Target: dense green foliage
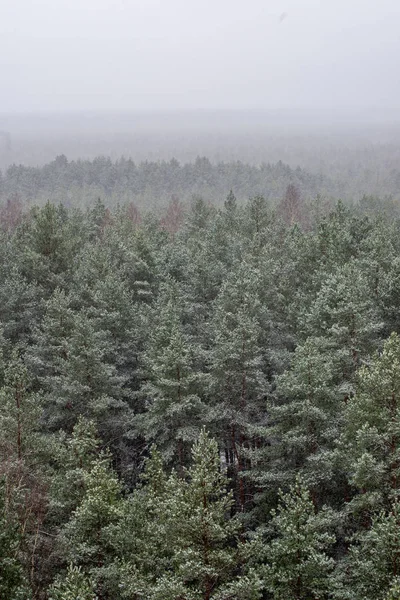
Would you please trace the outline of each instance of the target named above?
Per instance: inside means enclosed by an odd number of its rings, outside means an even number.
[[[0,213],[0,597],[9,600],[393,600],[399,597],[400,575],[399,497],[400,483],[400,267],[400,223],[385,203],[379,213],[367,215],[366,207],[346,208],[341,202],[330,210],[320,200],[306,206],[292,181],[276,206],[260,195],[240,204],[231,192],[220,209],[196,197],[189,207],[173,201],[162,215],[151,212],[141,216],[132,203],[109,210],[99,201],[86,210],[49,203],[25,210],[14,197]],[[76,163],[65,163],[61,189]],[[57,175],[60,159],[50,173],[48,181]]]

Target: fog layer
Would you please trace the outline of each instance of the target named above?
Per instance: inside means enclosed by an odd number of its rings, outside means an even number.
[[[392,117],[396,112],[400,90],[399,66],[400,48],[400,3],[395,0],[253,0],[70,0],[0,0],[0,112],[87,110],[254,109],[305,109],[383,111]]]

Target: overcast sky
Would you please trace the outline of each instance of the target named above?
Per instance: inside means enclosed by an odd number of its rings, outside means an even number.
[[[0,112],[19,111],[131,109],[300,109],[304,108],[375,109],[396,109],[400,104],[400,0],[0,0]]]

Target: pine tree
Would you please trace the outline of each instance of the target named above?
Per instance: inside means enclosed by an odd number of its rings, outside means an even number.
[[[68,340],[74,328],[74,322],[75,316],[71,308],[71,299],[61,289],[56,289],[45,305],[44,317],[34,331],[33,336],[33,344],[28,347],[26,354],[26,361],[33,373],[38,379],[39,383],[44,390],[51,389],[53,380],[61,375],[61,366],[68,354]]]
[[[243,263],[224,283],[215,302],[213,318],[211,324],[213,346],[209,353],[210,373],[210,408],[205,418],[212,423],[226,455],[227,465],[236,481],[237,489],[237,502],[240,510],[244,511],[246,503],[252,498],[246,498],[246,487],[243,479],[244,471],[249,467],[242,451],[251,447],[250,426],[259,422],[266,407],[266,395],[268,388],[263,371],[265,358],[261,343],[261,324],[266,317],[258,297],[259,273]]]
[[[225,201],[224,202],[224,206],[227,214],[232,214],[236,211],[237,207],[237,200],[232,190],[233,189],[231,189],[227,196]]]
[[[177,514],[175,510],[176,504],[176,489],[179,485],[175,474],[167,477],[161,455],[153,445],[150,455],[146,460],[145,467],[138,485],[121,506],[121,518],[107,529],[107,540],[112,551],[113,558],[103,571],[104,578],[114,600],[121,596],[124,600],[134,597],[140,599],[149,598],[154,585],[167,572],[171,571],[171,562],[174,550],[174,533],[173,529]]]
[[[318,251],[320,267],[326,274],[332,273],[354,259],[358,258],[361,252],[361,248],[370,234],[371,230],[371,221],[367,218],[357,216],[351,208],[347,206],[340,200],[333,211],[324,219],[319,224],[316,234],[316,247]]]
[[[79,416],[70,436],[66,436],[64,432],[59,442],[57,453],[54,457],[55,463],[55,470],[51,477],[50,498],[50,511],[49,520],[55,524],[58,528],[67,523],[71,516],[83,499],[85,491],[85,478],[93,467],[100,454],[101,442],[98,436],[95,423]]]
[[[251,198],[246,206],[246,210],[248,217],[248,224],[249,234],[259,239],[259,243],[266,241],[265,233],[272,220],[272,216],[270,208],[267,201],[263,196],[258,195],[252,198]]]
[[[355,394],[349,399],[345,410],[343,433],[340,440],[340,451],[350,483],[358,494],[352,501],[353,510],[375,510],[388,505],[394,499],[398,499],[400,487],[399,421],[400,375],[400,337],[396,334],[392,334],[385,344],[381,355],[376,356],[369,366],[365,365],[359,369]]]
[[[39,395],[30,393],[29,388],[29,376],[26,368],[18,354],[18,351],[14,351],[10,363],[6,366],[4,376],[4,385],[0,390],[1,403],[0,408],[0,442],[5,460],[8,458],[13,462],[21,464],[25,462],[35,461],[35,453],[38,449],[41,437],[39,430],[39,421],[42,412],[41,399]]]
[[[279,220],[274,217],[270,225],[264,232],[265,242],[254,241],[248,252],[252,258],[245,260],[256,267],[260,274],[259,291],[260,300],[269,313],[268,329],[264,327],[263,346],[268,347],[270,363],[268,375],[271,380],[276,373],[281,373],[290,365],[290,356],[297,344],[302,341],[299,335],[299,314],[304,303],[308,310],[315,297],[315,288],[313,284],[317,261],[313,254],[312,241],[296,225],[290,229],[285,228]]]
[[[135,291],[135,296],[138,301],[149,303],[155,293],[157,283],[156,252],[159,246],[163,244],[165,240],[164,235],[161,235],[158,227],[153,227],[153,223],[146,221],[142,227],[138,228],[135,234],[132,238],[132,252],[130,260],[127,263],[134,279],[133,284]]]
[[[49,600],[97,600],[94,590],[95,585],[92,579],[84,574],[80,568],[70,565],[64,578],[57,578],[48,591]]]
[[[129,427],[129,407],[124,399],[122,389],[124,378],[117,373],[115,366],[107,362],[108,340],[107,332],[102,331],[96,332],[87,316],[82,312],[74,317],[73,328],[64,345],[65,350],[58,359],[58,375],[48,380],[48,387],[46,397],[46,416],[49,427],[54,430],[61,427],[67,431],[71,432],[80,415],[96,421],[102,439],[109,444],[119,440]]]
[[[75,273],[71,293],[71,304],[76,309],[85,311],[95,331],[107,334],[108,360],[115,365],[120,375],[124,375],[126,379],[125,387],[137,387],[137,355],[142,346],[144,336],[141,327],[145,308],[152,297],[153,279],[146,264],[139,258],[135,248],[136,233],[133,239],[124,239],[119,230],[110,229],[103,242],[87,246],[82,253],[80,263]]]
[[[74,273],[71,293],[78,308],[90,308],[96,301],[97,290],[104,280],[113,278],[115,282],[128,288],[131,294],[131,301],[148,301],[151,295],[156,269],[152,252],[152,240],[145,239],[145,232],[140,228],[129,237],[125,237],[123,232],[116,226],[108,229],[102,241],[96,241],[86,244],[80,253],[77,268]]]
[[[328,343],[322,339],[309,338],[304,344],[296,348],[290,369],[276,377],[275,399],[271,400],[268,411],[268,426],[258,428],[260,437],[264,440],[263,444],[252,453],[253,463],[252,476],[264,492],[258,499],[273,501],[278,487],[285,487],[292,484],[299,473],[318,504],[333,502],[338,491],[338,475],[335,471],[335,444],[340,431],[341,417],[343,408],[338,385],[340,381],[334,362],[330,357]]]
[[[174,598],[201,598],[205,600],[229,598],[254,600],[260,597],[260,579],[250,567],[254,547],[239,540],[241,525],[238,519],[230,517],[233,500],[232,493],[227,491],[228,480],[221,472],[218,445],[203,431],[193,448],[193,463],[184,478],[178,478],[174,472],[167,479],[163,470],[159,454],[155,451],[147,465],[145,475],[146,485],[135,492],[127,504],[125,516],[114,533],[114,538],[120,549],[120,573],[123,598],[135,597],[152,600],[170,600]]]
[[[6,487],[4,479],[0,479],[0,600],[17,600],[22,597],[21,594],[24,581],[22,564],[19,560],[19,555],[21,543],[21,535],[19,525],[17,519],[10,506],[7,497]]]
[[[218,596],[218,591],[228,584],[234,584],[234,575],[241,563],[242,543],[238,541],[241,523],[235,518],[229,518],[233,501],[232,494],[227,492],[227,478],[221,473],[220,458],[217,443],[203,430],[192,451],[193,463],[188,472],[188,482],[182,484],[182,496],[179,504],[179,522],[176,526],[177,540],[176,554],[174,558],[176,576],[185,583],[186,588],[195,590],[198,595],[205,600]],[[258,598],[258,583],[255,577],[248,597]]]
[[[21,259],[22,274],[26,277],[29,282],[38,282],[46,299],[58,287],[62,288],[66,286],[72,262],[76,249],[76,232],[68,228],[68,215],[62,205],[56,206],[48,201],[44,207],[40,208],[35,207],[31,210],[30,219],[24,226],[24,231],[17,231],[17,242],[22,250]]]
[[[399,236],[399,222],[395,221],[389,224],[386,220],[378,217],[376,220],[376,224],[365,244],[364,254],[365,270],[368,274],[370,282],[371,288],[378,301],[383,319],[385,324],[385,332],[387,336],[394,331],[400,333],[397,308],[399,299],[400,283]]]
[[[215,213],[214,207],[210,204],[206,203],[204,199],[200,196],[194,196],[191,203],[190,210],[187,216],[187,223],[185,228],[189,233],[189,238],[203,233],[209,225],[211,218]]]
[[[187,461],[189,445],[198,435],[203,407],[199,394],[201,390],[201,378],[194,368],[195,349],[184,327],[185,312],[184,301],[177,285],[173,280],[169,280],[161,288],[159,297],[153,312],[151,331],[142,358],[144,384],[140,393],[146,398],[146,410],[137,420],[139,432],[143,432],[148,441],[156,441],[165,458],[178,464],[181,469]]]
[[[139,353],[143,346],[144,333],[143,324],[146,312],[143,308],[141,303],[132,301],[132,290],[121,272],[116,271],[115,273],[108,273],[94,283],[90,292],[90,300],[85,311],[95,334],[103,336],[105,352],[102,359],[115,369],[115,375],[120,381],[119,389],[120,397],[133,409],[132,391],[138,388],[140,380],[138,369]]]
[[[8,271],[0,281],[0,317],[3,334],[6,342],[5,348],[9,354],[12,346],[25,347],[32,343],[32,332],[39,321],[42,313],[41,290],[35,282],[30,283],[22,275],[17,266]]]
[[[98,197],[93,207],[87,213],[90,235],[90,239],[102,239],[104,234],[108,227],[111,223],[111,215],[109,209],[105,205],[103,201]]]
[[[325,279],[311,307],[304,307],[305,314],[301,316],[300,326],[305,337],[321,337],[329,340],[330,354],[342,371],[343,384],[347,383],[350,390],[356,369],[360,366],[362,360],[366,360],[378,345],[382,323],[379,318],[378,308],[374,299],[369,292],[368,281],[360,269],[360,265],[356,261],[352,261],[347,264]]]
[[[226,239],[226,234],[219,214],[215,219],[207,221],[203,228],[193,232],[186,239],[184,230],[183,235],[185,240],[186,256],[184,277],[182,279],[182,286],[188,302],[188,322],[196,344],[203,350],[208,349],[211,343],[208,331],[208,326],[212,310],[212,304],[215,300],[224,279],[228,271],[226,260],[231,260],[227,256],[229,249]],[[206,369],[203,355],[202,370]],[[215,226],[216,220],[220,225]]]
[[[107,528],[120,520],[122,514],[121,485],[116,475],[111,469],[109,456],[103,455],[96,460],[89,471],[84,473],[84,493],[83,498],[73,513],[70,520],[63,528],[61,534],[67,560],[75,566],[82,567],[85,573],[95,580],[98,597],[103,599],[103,569],[108,564],[110,550],[106,533]]]
[[[20,558],[26,578],[34,591],[39,587],[46,570],[46,561],[50,550],[40,532],[41,527],[47,516],[47,491],[50,456],[54,446],[51,439],[47,439],[40,430],[40,420],[42,412],[42,401],[41,396],[29,390],[29,376],[26,368],[16,350],[4,372],[4,385],[0,390],[0,453],[2,459],[0,463],[0,474],[6,479],[8,503],[12,505],[18,520],[19,531],[24,533],[21,539]]]
[[[265,588],[274,600],[295,600],[326,599],[330,597],[330,579],[334,566],[334,560],[327,555],[328,548],[334,543],[335,537],[329,533],[330,515],[323,511],[317,515],[309,493],[299,478],[287,493],[280,492],[280,498],[277,510],[272,511],[271,527],[275,535],[271,542],[265,546],[265,565],[262,570]]]
[[[399,534],[400,514],[400,507],[396,500],[388,512],[382,511],[374,517],[370,529],[362,530],[354,536],[348,554],[339,566],[336,581],[336,597],[341,599],[362,600],[386,600],[398,598],[400,578],[399,574],[400,564],[400,538]]]

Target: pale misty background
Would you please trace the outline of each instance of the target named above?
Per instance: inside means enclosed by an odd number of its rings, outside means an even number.
[[[278,0],[34,0],[0,0],[0,56],[1,78],[0,111],[176,109],[215,109],[316,108],[357,109],[361,106],[373,110],[384,108],[396,111],[400,92],[400,3],[396,0]]]
[[[0,137],[0,169],[14,162],[35,165],[50,161],[63,152],[70,159],[105,154],[115,159],[123,155],[139,160],[179,159],[184,162],[205,154],[213,161],[238,159],[252,163],[283,160],[294,167],[298,165],[319,172],[334,163],[397,160],[400,135],[400,2],[394,0],[129,0],[0,0],[0,129],[10,133],[11,144]]]

